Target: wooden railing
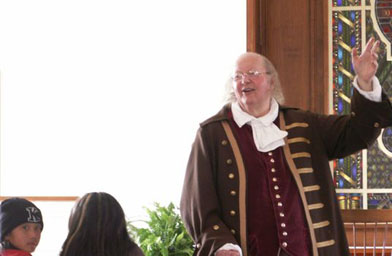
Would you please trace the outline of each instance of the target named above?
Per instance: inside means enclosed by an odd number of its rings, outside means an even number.
[[[60,202],[69,201],[75,201],[79,198],[76,196],[16,196],[19,197],[24,198],[30,201],[51,201],[56,202],[56,201]],[[0,201],[6,200],[7,199],[12,197],[14,196],[0,196]]]
[[[392,209],[384,210],[368,209],[370,210],[342,210],[342,215],[351,254],[359,256],[366,255],[371,255],[375,256],[382,255],[391,255],[392,247]]]

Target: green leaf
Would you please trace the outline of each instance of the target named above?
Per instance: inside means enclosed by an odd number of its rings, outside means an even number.
[[[186,230],[179,214],[178,209],[172,202],[166,207],[162,206],[158,203],[155,202],[152,209],[144,208],[150,219],[142,221],[149,227],[145,228],[137,228],[132,222],[128,222],[128,231],[131,237],[132,237],[139,243],[141,248],[146,256],[189,256],[193,255],[193,242]]]

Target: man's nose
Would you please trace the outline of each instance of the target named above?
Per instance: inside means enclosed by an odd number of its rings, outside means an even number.
[[[241,79],[241,83],[244,84],[248,82],[249,80],[248,76],[244,75],[242,75]]]

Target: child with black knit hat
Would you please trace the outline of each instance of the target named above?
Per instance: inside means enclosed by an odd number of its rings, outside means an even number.
[[[31,253],[34,251],[40,240],[41,233],[43,228],[43,221],[41,211],[31,202],[25,199],[14,197],[3,201],[0,206],[0,228],[1,232],[0,237],[0,256],[31,256]]]

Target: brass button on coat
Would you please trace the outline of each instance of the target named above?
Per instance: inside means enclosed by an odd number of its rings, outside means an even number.
[[[234,190],[231,190],[230,193],[230,195],[234,196],[238,193]]]
[[[233,163],[232,159],[228,159],[227,158],[226,163],[230,165],[231,164]]]
[[[231,216],[235,216],[236,214],[237,213],[233,210],[231,210],[230,213]]]
[[[226,140],[222,140],[221,143],[224,147],[225,146],[228,144],[228,141]]]
[[[235,175],[232,173],[231,172],[228,176],[229,179],[234,179]]]
[[[375,122],[374,125],[375,128],[377,128],[381,125],[377,122]]]
[[[213,230],[217,231],[217,229],[218,231],[220,227],[219,226],[219,225],[214,225],[213,228]]]
[[[233,229],[231,229],[231,233],[234,234],[237,232]]]

